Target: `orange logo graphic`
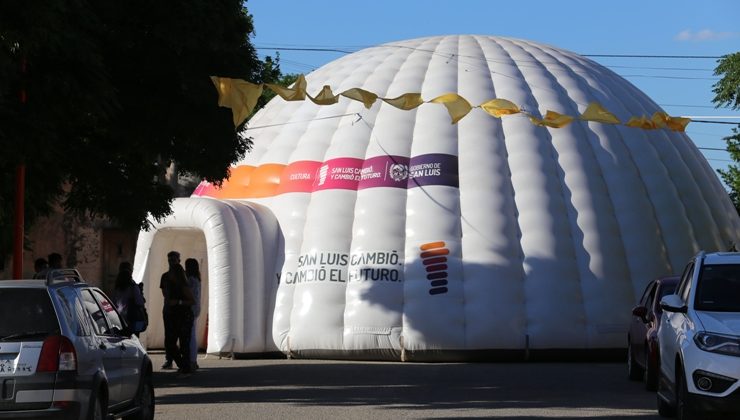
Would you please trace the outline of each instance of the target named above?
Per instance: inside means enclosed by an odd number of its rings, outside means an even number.
[[[439,241],[420,245],[421,253],[421,257],[427,273],[427,278],[430,282],[431,287],[429,291],[429,295],[434,295],[447,293],[448,289],[446,286],[448,282],[447,279],[448,275],[447,270],[447,256],[450,252],[445,246],[445,241]]]

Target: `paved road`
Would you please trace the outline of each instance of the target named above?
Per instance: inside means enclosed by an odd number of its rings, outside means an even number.
[[[623,363],[453,363],[431,364],[296,360],[230,360],[209,356],[199,361],[201,369],[189,378],[179,378],[176,372],[158,370],[164,360],[162,354],[152,354],[155,367],[156,419],[220,420],[231,419],[394,419],[503,418],[526,419],[578,418],[621,419],[659,419],[655,410],[655,394],[647,391],[638,383],[628,381]]]

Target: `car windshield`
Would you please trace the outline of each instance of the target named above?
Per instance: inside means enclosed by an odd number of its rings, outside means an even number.
[[[728,264],[724,265],[705,265],[703,269],[697,284],[696,297],[694,307],[697,310],[723,312],[740,312],[740,264]]]
[[[12,288],[0,288],[0,341],[39,339],[43,340],[47,335],[58,332],[59,328],[55,312],[48,293],[45,289],[38,289],[32,288],[28,289]]]

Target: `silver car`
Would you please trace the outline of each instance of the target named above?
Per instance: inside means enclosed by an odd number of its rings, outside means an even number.
[[[154,415],[154,393],[152,383],[152,364],[144,348],[119,315],[111,301],[101,290],[84,283],[76,270],[64,269],[49,272],[46,280],[0,280],[0,419],[11,418],[100,419],[114,417],[129,419],[152,419]]]

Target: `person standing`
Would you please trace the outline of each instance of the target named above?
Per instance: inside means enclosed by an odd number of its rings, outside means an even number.
[[[172,342],[174,332],[171,317],[171,307],[168,303],[170,299],[170,277],[174,266],[180,264],[180,254],[176,251],[171,251],[167,254],[168,266],[169,266],[168,271],[162,274],[160,281],[160,287],[163,297],[163,309],[162,314],[164,327],[165,357],[165,362],[161,368],[164,369],[172,369],[174,358],[167,344]]]
[[[189,375],[192,371],[190,364],[190,340],[193,322],[193,313],[191,307],[195,302],[185,274],[185,269],[178,263],[172,267],[167,277],[169,297],[166,303],[169,307],[169,312],[171,331],[169,338],[165,343],[166,352],[171,355],[173,360],[179,368],[179,372],[184,375]]]
[[[62,266],[63,260],[62,255],[58,253],[55,252],[48,255],[48,268],[51,270],[64,268]]]
[[[44,279],[46,273],[48,269],[48,263],[46,259],[42,258],[37,258],[34,263],[34,274],[33,279]]]
[[[137,307],[144,307],[145,303],[139,287],[132,277],[132,265],[128,262],[122,262],[119,266],[119,271],[114,286],[113,299],[117,310],[126,321],[128,325],[137,336],[142,331],[141,326],[136,324],[141,321],[137,317],[136,311]]]
[[[193,315],[193,320],[190,339],[190,360],[192,369],[198,369],[199,367],[197,362],[198,348],[196,336],[197,328],[196,329],[197,322],[201,309],[201,277],[199,269],[199,264],[197,260],[193,258],[188,258],[185,262],[185,271],[192,294],[193,295],[194,303],[191,307]]]
[[[35,268],[36,272],[33,277],[35,279],[46,279],[49,273],[53,270],[62,268],[62,263],[63,259],[61,254],[55,252],[51,253],[47,256],[47,260],[40,258],[35,261]]]

